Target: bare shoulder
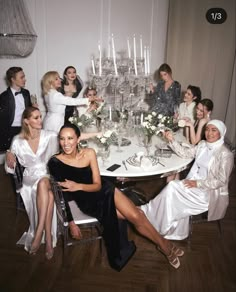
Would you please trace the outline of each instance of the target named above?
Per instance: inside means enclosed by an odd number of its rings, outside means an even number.
[[[96,157],[96,153],[94,149],[92,148],[86,148],[82,150],[81,149],[81,154],[88,156],[94,157],[95,155]]]

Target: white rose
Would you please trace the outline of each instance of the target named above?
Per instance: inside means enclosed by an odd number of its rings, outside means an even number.
[[[159,114],[158,117],[158,119],[162,119],[163,115],[161,114]]]
[[[152,120],[152,115],[150,114],[147,116],[149,120]]]
[[[183,120],[179,120],[178,122],[178,126],[181,127],[185,127],[186,124],[185,120],[181,119]]]
[[[156,130],[156,126],[151,126],[151,130],[154,130],[152,131]]]
[[[143,127],[147,127],[148,123],[149,122],[143,122],[142,125]]]
[[[157,115],[156,112],[152,112],[152,116],[156,117],[155,116]]]
[[[103,136],[106,137],[110,137],[112,133],[112,132],[113,131],[109,130],[105,132]]]
[[[70,120],[68,121],[72,123],[73,121],[73,117],[71,117],[67,120]]]
[[[78,122],[77,126],[78,124],[78,127],[82,126],[82,123],[80,122]]]
[[[103,144],[106,142],[106,138],[102,137],[100,141],[101,141],[102,145]]]

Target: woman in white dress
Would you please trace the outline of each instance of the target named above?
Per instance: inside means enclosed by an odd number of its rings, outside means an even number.
[[[64,96],[61,92],[57,91],[61,86],[61,80],[58,72],[54,71],[48,71],[43,77],[42,81],[43,93],[45,96],[45,100],[47,109],[47,113],[44,119],[43,124],[43,128],[46,130],[50,130],[54,131],[58,133],[60,129],[64,124],[65,116],[65,110],[66,106],[76,106],[83,105],[88,106],[90,101],[94,101],[97,99],[91,98],[92,99],[84,98],[72,98],[68,96]]]
[[[152,224],[165,238],[173,240],[181,240],[188,237],[189,231],[189,216],[199,214],[208,210],[208,220],[217,220],[224,217],[229,202],[228,195],[228,182],[234,163],[233,153],[224,145],[224,137],[226,130],[224,123],[219,120],[212,120],[207,123],[205,133],[206,141],[202,141],[196,146],[191,145],[187,148],[182,146],[174,140],[172,133],[168,131],[163,135],[168,139],[170,147],[180,156],[185,158],[190,157],[195,158],[195,162],[185,180],[176,180],[169,182],[167,186],[152,200],[141,207],[147,217]]]
[[[14,169],[17,157],[20,164],[24,167],[22,187],[20,193],[24,203],[26,211],[28,215],[30,224],[28,231],[23,234],[17,244],[24,244],[25,250],[32,254],[36,253],[40,246],[41,242],[46,242],[45,253],[47,259],[51,259],[53,255],[53,249],[56,245],[57,239],[57,228],[56,211],[54,207],[54,202],[53,195],[51,191],[48,177],[47,162],[51,156],[57,152],[58,148],[57,135],[55,132],[42,130],[42,118],[39,109],[34,107],[29,107],[24,110],[22,118],[22,130],[20,134],[14,137],[10,150],[6,157],[7,171],[9,168]]]

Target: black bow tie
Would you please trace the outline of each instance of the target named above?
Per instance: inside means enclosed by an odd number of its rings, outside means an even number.
[[[19,95],[17,94],[22,94],[22,91],[18,91],[20,92],[15,92],[15,96]]]

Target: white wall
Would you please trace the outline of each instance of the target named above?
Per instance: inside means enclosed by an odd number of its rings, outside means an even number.
[[[98,41],[101,41],[103,49],[103,54],[107,54],[108,36],[114,34],[115,45],[117,53],[117,59],[121,50],[127,50],[127,37],[133,38],[134,33],[137,39],[142,35],[143,45],[147,45],[151,47],[151,72],[154,72],[164,60],[165,54],[169,0],[66,0],[24,0],[29,11],[34,28],[38,36],[35,50],[31,55],[25,58],[13,59],[0,59],[0,93],[6,88],[4,79],[6,70],[12,66],[20,66],[24,69],[27,80],[26,88],[40,96],[41,92],[40,81],[44,73],[50,70],[56,70],[61,74],[66,66],[71,65],[75,66],[80,76],[85,82],[89,78],[88,74],[91,69],[91,62],[90,60],[92,56],[98,57]],[[140,45],[137,41],[137,53]]]

